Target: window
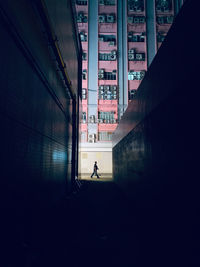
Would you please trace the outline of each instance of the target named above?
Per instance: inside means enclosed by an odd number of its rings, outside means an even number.
[[[143,16],[128,16],[127,21],[128,23],[133,24],[131,23],[138,24],[145,23],[145,17]]]
[[[87,93],[86,88],[82,88],[82,99],[85,99],[83,100],[87,99]]]
[[[77,15],[77,23],[87,23],[87,17],[83,12],[79,12]]]
[[[105,35],[99,34],[99,38],[98,38],[100,42],[109,42],[109,46],[115,46],[116,44],[116,36],[114,35]]]
[[[128,11],[140,12],[144,11],[144,1],[142,0],[128,0]]]
[[[131,61],[144,61],[145,59],[145,53],[138,53],[134,50],[136,49],[132,49],[128,50],[128,60]]]
[[[173,16],[157,16],[157,18],[156,19],[158,24],[171,24],[173,21]]]
[[[82,123],[86,123],[86,118],[87,120],[86,116],[86,112],[82,112],[82,119],[81,117]]]
[[[116,70],[114,70],[111,72],[105,72],[104,69],[99,69],[98,78],[100,80],[116,80]]]
[[[99,5],[115,5],[115,0],[99,0]]]
[[[128,92],[129,94],[129,100],[131,100],[135,98],[135,93],[136,95],[137,90],[133,89]]]
[[[115,61],[117,58],[117,54],[115,50],[113,51],[110,52],[112,53],[99,53],[99,60],[102,61]]]
[[[111,124],[116,123],[116,119],[114,117],[115,112],[113,111],[107,112],[99,111],[98,114],[98,122],[100,123],[104,123]]]
[[[82,60],[87,60],[87,54],[88,53],[84,52],[82,54]]]
[[[85,80],[87,79],[87,70],[84,69],[82,72],[82,79]]]
[[[156,11],[161,12],[168,12],[172,10],[172,1],[170,0],[156,0]]]
[[[100,23],[114,23],[116,21],[115,14],[100,14],[98,17],[99,24]]]
[[[158,32],[157,35],[157,41],[159,42],[163,42],[166,36],[166,33],[164,33]]]
[[[80,38],[82,42],[86,42],[87,40],[87,33],[83,32],[80,32]]]
[[[116,100],[117,98],[117,86],[115,85],[100,85],[99,88],[99,99],[102,100]]]
[[[145,74],[145,71],[129,71],[128,74],[128,80],[142,80]]]
[[[79,0],[76,0],[76,4],[79,5],[87,5],[87,0],[81,0],[83,1]]]
[[[145,40],[145,33],[137,34],[133,34],[133,32],[128,32],[128,42],[144,42]]]
[[[111,132],[100,132],[99,131],[98,136],[99,141],[112,141],[112,137],[113,133]]]

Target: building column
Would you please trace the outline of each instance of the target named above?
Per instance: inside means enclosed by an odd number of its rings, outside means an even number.
[[[157,38],[156,33],[156,23],[155,4],[155,0],[150,0],[152,1],[146,0],[146,26],[147,30],[146,34],[147,38],[147,66],[149,67],[153,59],[156,54],[157,50],[156,39]]]
[[[88,1],[88,34],[88,134],[97,134],[97,115],[98,93],[98,0],[90,0],[92,1]],[[96,121],[94,122],[96,123],[90,123],[90,118],[91,116],[95,116]]]
[[[118,46],[117,44],[118,50],[118,80],[119,100],[119,111],[118,109],[119,114],[119,118],[122,118],[121,117],[125,111],[128,105],[128,83],[127,54],[127,5],[127,1],[124,1],[118,0],[117,5],[117,13],[118,33],[117,38]]]
[[[184,1],[182,0],[174,0],[174,6],[175,16],[178,14],[182,6]]]

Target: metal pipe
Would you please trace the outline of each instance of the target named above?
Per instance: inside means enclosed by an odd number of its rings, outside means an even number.
[[[49,18],[47,9],[43,0],[36,0],[35,3],[40,16],[45,28],[46,32],[48,36],[49,42],[52,48],[55,55],[56,59],[58,63],[59,68],[63,76],[65,82],[68,88],[70,94],[70,98],[75,99],[75,95],[74,95],[72,90],[71,83],[69,76],[66,69],[66,65],[63,59],[62,54],[59,47],[58,40],[54,32]]]

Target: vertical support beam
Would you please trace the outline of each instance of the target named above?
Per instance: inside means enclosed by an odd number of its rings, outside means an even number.
[[[90,0],[88,4],[89,4],[88,24],[88,120],[91,115],[97,116],[98,86],[98,0]],[[95,124],[90,124],[89,122],[88,127],[88,133],[97,133],[97,125]]]
[[[117,39],[118,45],[117,43],[118,51],[118,79],[119,99],[119,119],[122,116],[128,104],[128,75],[127,50],[127,15],[126,17],[127,11],[127,1],[124,1],[118,0],[117,5],[117,14],[118,30]]]
[[[155,20],[156,22],[155,5],[155,0],[150,0],[152,1],[147,0],[146,3],[146,20],[147,34],[146,32],[147,40],[147,66],[149,67],[151,63],[152,62],[157,50],[156,39],[156,25]]]
[[[176,16],[178,13],[180,8],[179,5],[179,0],[174,0],[174,15]]]
[[[182,0],[174,0],[175,14],[175,16],[178,14],[182,6],[184,1]]]

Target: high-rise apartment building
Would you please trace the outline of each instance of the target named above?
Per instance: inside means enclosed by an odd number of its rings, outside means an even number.
[[[77,21],[81,39],[83,52],[82,77],[82,112],[80,153],[81,167],[80,173],[87,174],[92,170],[93,161],[97,160],[100,166],[101,172],[108,174],[112,172],[112,135],[115,130],[120,119],[127,107],[129,101],[133,100],[140,84],[147,70],[164,39],[176,15],[183,4],[183,0],[87,0],[76,0]]]

